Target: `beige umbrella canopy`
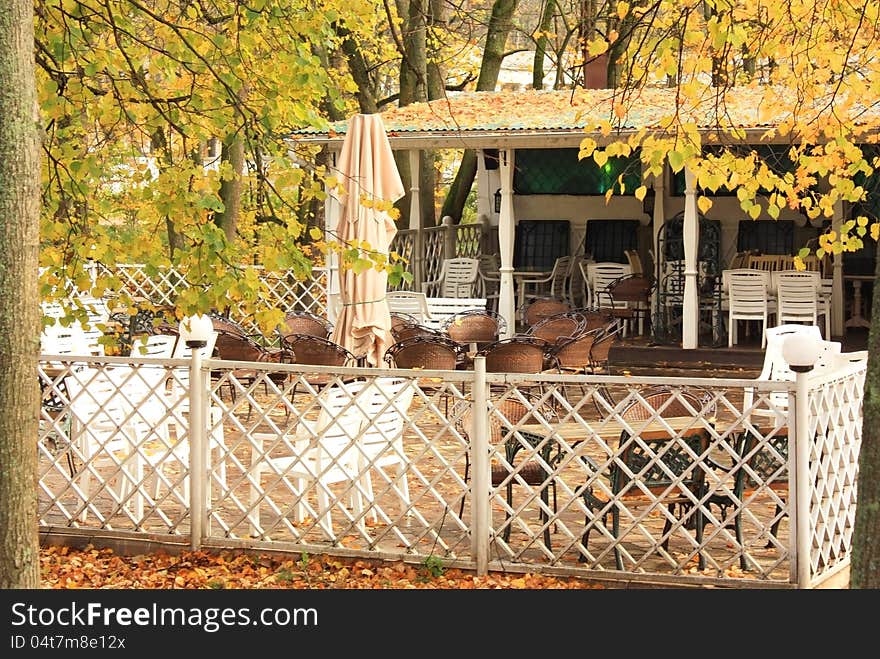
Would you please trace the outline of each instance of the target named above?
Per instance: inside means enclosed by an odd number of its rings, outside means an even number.
[[[339,241],[369,244],[372,250],[386,254],[397,229],[387,212],[362,204],[360,200],[395,202],[404,195],[404,188],[397,169],[381,117],[377,114],[356,114],[349,120],[348,129],[336,167],[343,190],[340,199],[342,210],[337,229]],[[341,271],[339,280],[341,307],[331,339],[347,348],[358,357],[364,357],[369,365],[378,366],[392,341],[390,316],[386,300],[387,273],[373,268],[357,273],[348,267]]]

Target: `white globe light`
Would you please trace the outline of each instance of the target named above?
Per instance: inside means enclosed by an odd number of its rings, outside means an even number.
[[[793,371],[800,372],[808,371],[812,369],[819,357],[820,347],[819,343],[814,336],[804,333],[796,332],[787,337],[783,342],[782,349],[782,355],[785,360]]]
[[[204,342],[206,343],[213,331],[213,323],[210,317],[204,314],[197,314],[183,319],[180,323],[180,330],[181,336],[184,336],[186,341]]]

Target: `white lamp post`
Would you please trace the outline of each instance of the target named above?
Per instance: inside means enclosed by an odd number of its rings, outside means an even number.
[[[792,536],[795,541],[792,555],[796,557],[797,584],[801,588],[810,588],[810,567],[809,554],[811,543],[810,539],[809,510],[811,494],[809,472],[810,439],[809,426],[810,419],[808,381],[809,373],[814,367],[819,356],[820,344],[814,337],[803,333],[794,333],[784,340],[782,348],[783,357],[790,367],[796,374],[796,400],[794,438],[795,460],[794,489],[796,494],[794,514],[792,519],[795,530]],[[790,428],[789,435],[790,448],[792,435]]]
[[[202,376],[202,349],[207,346],[208,339],[213,331],[213,324],[210,317],[204,314],[198,314],[183,319],[180,324],[180,333],[191,353],[189,384],[189,424],[191,468],[190,478],[191,532],[191,548],[196,549],[200,546],[204,529],[207,525],[206,486],[205,488],[207,456],[206,449],[205,399],[207,388],[207,378]]]

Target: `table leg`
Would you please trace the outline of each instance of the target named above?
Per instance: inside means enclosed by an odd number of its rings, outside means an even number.
[[[862,316],[862,307],[861,286],[862,282],[859,280],[853,280],[853,303],[852,316],[845,322],[845,327],[862,327],[866,328],[870,327],[870,322]]]

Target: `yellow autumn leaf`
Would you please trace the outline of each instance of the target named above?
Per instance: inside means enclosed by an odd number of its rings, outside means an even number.
[[[634,196],[640,201],[643,201],[646,195],[647,190],[646,186],[642,185],[637,188],[634,192]]]
[[[709,210],[713,204],[712,200],[705,196],[700,196],[697,200],[697,205],[701,213],[706,214]]]
[[[619,19],[622,20],[627,16],[630,10],[630,6],[628,2],[619,2],[617,6],[617,14]]]
[[[588,43],[587,52],[590,57],[596,57],[604,53],[608,50],[609,46],[608,42],[603,39],[596,39]]]
[[[598,150],[593,153],[593,158],[595,162],[599,167],[603,167],[607,163],[608,159],[608,154],[603,150]]]

